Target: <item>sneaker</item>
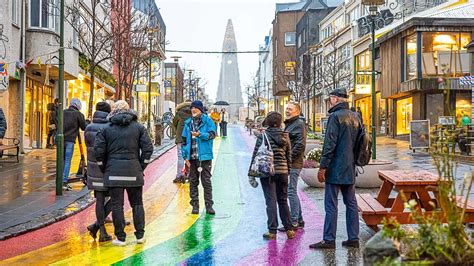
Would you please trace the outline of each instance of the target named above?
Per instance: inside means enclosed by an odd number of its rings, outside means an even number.
[[[296,234],[297,233],[293,230],[288,230],[286,231],[287,237],[288,239],[292,239],[295,238]]]
[[[176,177],[173,181],[173,183],[181,183],[182,182],[180,177]]]
[[[126,242],[124,241],[122,241],[118,239],[114,239],[112,242],[112,245],[116,246],[120,246],[121,247],[126,246]]]
[[[292,228],[291,230],[295,230],[294,231],[298,230],[299,226],[298,228],[298,224],[291,224]],[[283,227],[281,227],[277,229],[279,232],[287,232],[287,230]]]
[[[192,214],[199,214],[199,207],[197,206],[193,206],[192,210]]]
[[[347,241],[342,241],[342,246],[344,247],[359,248],[359,241],[357,240],[345,240]]]
[[[312,249],[334,249],[336,248],[335,241],[325,241],[323,240],[319,242],[311,245],[309,247]]]
[[[216,213],[214,209],[213,210],[212,206],[210,206],[206,208],[206,210],[207,214],[211,215],[215,215]]]
[[[274,233],[268,232],[264,234],[263,233],[263,238],[267,240],[275,240],[276,238],[276,234]]]
[[[144,244],[145,242],[145,238],[143,237],[139,239],[137,239],[137,244]]]
[[[298,222],[297,228],[299,229],[303,229],[305,225],[305,222],[303,221],[299,221],[301,222]]]

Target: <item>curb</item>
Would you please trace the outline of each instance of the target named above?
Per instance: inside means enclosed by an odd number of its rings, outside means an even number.
[[[92,195],[91,190],[84,195],[80,197],[76,200],[63,208],[55,210],[49,213],[40,216],[36,218],[25,223],[20,224],[7,228],[2,232],[0,232],[0,241],[1,241],[24,234],[35,230],[40,229],[52,224],[68,218],[86,209],[95,203],[95,199]],[[159,148],[156,153],[154,152],[153,156],[151,163],[160,158],[164,154],[176,146],[176,145],[172,140],[170,143],[164,146]],[[88,189],[86,186],[82,189]]]

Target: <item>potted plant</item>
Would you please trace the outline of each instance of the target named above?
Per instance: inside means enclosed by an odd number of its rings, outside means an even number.
[[[301,172],[301,177],[304,182],[309,186],[314,187],[324,187],[324,183],[319,182],[317,178],[317,173],[319,169],[319,163],[321,156],[322,152],[322,148],[315,148],[311,150],[306,154],[305,159],[303,163],[303,168]]]

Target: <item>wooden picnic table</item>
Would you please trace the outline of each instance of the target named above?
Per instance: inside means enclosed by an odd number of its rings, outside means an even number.
[[[415,209],[425,215],[430,215],[437,206],[438,201],[437,199],[438,195],[437,191],[439,179],[437,175],[424,170],[385,170],[379,172],[379,178],[382,179],[383,183],[375,199],[370,193],[356,195],[359,209],[366,224],[373,229],[378,230],[378,224],[381,224],[384,218],[395,217],[400,224],[409,224],[414,222],[409,211],[405,211],[405,202],[414,199],[417,203]],[[465,222],[474,222],[474,202],[468,201],[466,212]],[[462,208],[463,202],[458,198],[457,206]],[[396,191],[396,197],[390,197],[392,191]]]

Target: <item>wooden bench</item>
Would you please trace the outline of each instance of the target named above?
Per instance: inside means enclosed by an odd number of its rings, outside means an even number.
[[[474,202],[468,199],[467,204],[464,219],[465,222],[468,223],[474,223]],[[465,198],[464,198],[460,196],[456,196],[456,200],[457,206],[458,208],[462,209],[464,208]]]
[[[383,219],[388,213],[387,209],[370,194],[368,192],[364,194],[356,194],[356,198],[359,210],[367,226],[377,231],[378,227],[377,225],[381,223]]]
[[[16,161],[8,160],[0,160],[1,163],[2,162],[14,162],[18,163],[19,161],[19,146],[20,142],[19,139],[13,138],[5,138],[2,140],[6,140],[12,143],[13,144],[6,144],[0,145],[0,154],[3,155],[3,156],[0,156],[0,159],[4,156],[9,156],[13,157],[14,156],[16,157]],[[8,150],[16,150],[16,154],[12,155],[8,154],[3,154],[5,153],[3,152]]]

